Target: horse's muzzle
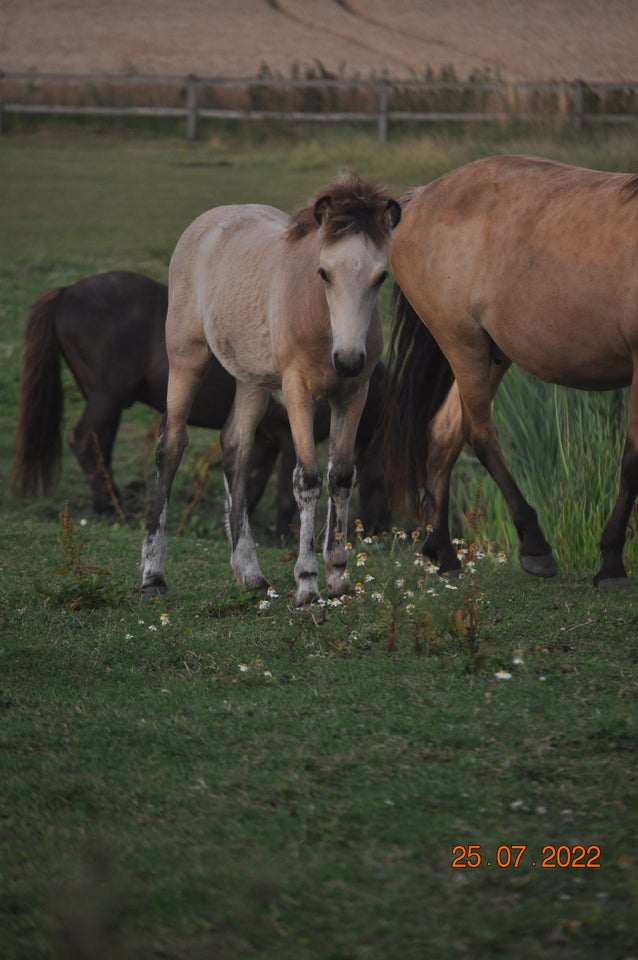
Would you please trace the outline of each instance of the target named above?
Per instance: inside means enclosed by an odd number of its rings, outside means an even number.
[[[364,350],[356,354],[351,354],[343,352],[334,351],[332,359],[335,370],[339,376],[346,378],[358,376],[363,370],[366,360],[366,354]]]

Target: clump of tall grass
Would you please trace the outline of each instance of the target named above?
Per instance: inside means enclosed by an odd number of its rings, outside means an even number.
[[[507,464],[523,493],[536,509],[541,527],[551,544],[559,563],[565,570],[593,571],[599,561],[599,541],[618,494],[620,466],[625,439],[628,392],[620,390],[601,393],[591,393],[545,384],[513,369],[505,379],[494,403],[494,416]],[[517,544],[517,534],[501,494],[477,461],[466,454],[461,459],[453,477],[453,501],[462,518],[479,476],[483,477],[485,513],[481,535],[509,550]],[[638,539],[633,536],[634,526],[630,524],[625,555],[628,566],[637,563]]]
[[[58,542],[62,557],[62,563],[46,578],[37,579],[34,583],[36,591],[46,597],[48,601],[65,608],[74,613],[79,610],[107,605],[118,605],[129,595],[126,587],[121,583],[113,579],[108,571],[95,566],[86,560],[84,554],[84,540],[77,535],[76,527],[69,508],[69,502],[65,501],[64,511],[60,515],[60,531],[58,535]]]

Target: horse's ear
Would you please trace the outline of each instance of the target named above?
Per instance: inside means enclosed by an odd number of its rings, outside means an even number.
[[[401,208],[398,202],[393,199],[389,199],[385,210],[382,217],[383,221],[390,229],[394,229],[400,221],[402,212]]]
[[[330,195],[325,195],[317,200],[315,204],[314,211],[315,220],[320,227],[325,221],[332,207],[332,200]]]

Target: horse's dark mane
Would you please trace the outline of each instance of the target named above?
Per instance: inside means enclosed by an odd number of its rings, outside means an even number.
[[[306,205],[293,214],[286,235],[288,240],[297,241],[318,230],[319,226],[315,218],[315,204],[324,197],[330,197],[330,208],[323,225],[327,242],[335,241],[351,233],[364,233],[375,243],[380,245],[389,238],[390,228],[383,218],[390,196],[384,188],[374,183],[361,180],[356,174],[349,174],[332,185],[316,193]]]
[[[415,186],[407,189],[403,192],[399,198],[399,203],[402,209],[406,207],[413,198],[420,188]]]
[[[621,187],[621,196],[624,201],[630,201],[635,199],[638,195],[638,174],[629,175]]]

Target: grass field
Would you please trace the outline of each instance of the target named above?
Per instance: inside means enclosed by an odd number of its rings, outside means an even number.
[[[349,604],[319,607],[310,616],[293,609],[292,549],[268,535],[270,503],[263,503],[256,525],[264,568],[278,593],[265,608],[233,588],[221,520],[221,482],[217,471],[208,482],[206,503],[181,538],[174,532],[191,494],[198,461],[215,437],[195,430],[172,511],[168,566],[170,592],[162,602],[140,598],[138,568],[144,521],[139,504],[115,527],[92,519],[87,486],[67,450],[58,492],[25,505],[6,492],[12,450],[23,324],[34,296],[50,287],[112,267],[141,270],[164,281],[170,253],[182,229],[203,209],[225,201],[265,201],[291,210],[348,164],[398,191],[487,152],[534,152],[601,168],[632,169],[636,134],[531,138],[509,131],[406,139],[383,151],[364,135],[259,137],[254,133],[222,134],[188,148],[177,140],[64,127],[0,140],[0,177],[12,188],[0,194],[0,357],[0,509],[3,527],[0,592],[0,923],[3,960],[106,958],[361,960],[507,957],[628,960],[638,952],[638,834],[637,727],[638,613],[635,581],[625,594],[596,593],[589,584],[595,556],[543,583],[519,572],[515,552],[502,564],[499,543],[485,543],[453,591],[415,563],[415,543],[392,532],[375,542],[352,531],[352,570],[362,590]],[[136,406],[126,413],[116,449],[115,473],[122,486],[139,479],[152,460],[155,415]],[[67,422],[82,409],[76,387],[66,378]]]

